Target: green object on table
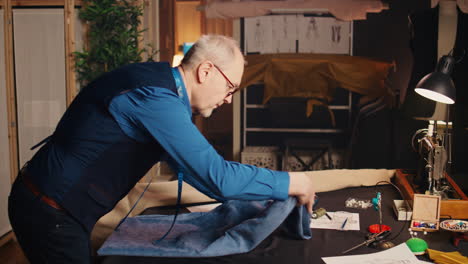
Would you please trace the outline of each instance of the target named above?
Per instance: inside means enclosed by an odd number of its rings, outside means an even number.
[[[411,249],[410,250],[416,255],[421,255],[425,253],[425,252],[428,247],[427,243],[423,239],[417,238],[411,238],[406,241],[407,246]]]

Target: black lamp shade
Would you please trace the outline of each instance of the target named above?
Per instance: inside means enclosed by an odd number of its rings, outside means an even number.
[[[454,84],[450,76],[454,63],[453,57],[449,56],[443,56],[439,61],[435,72],[429,74],[425,76],[420,80],[416,86],[415,91],[419,94],[425,97],[435,101],[447,104],[453,104],[455,101],[456,93]]]

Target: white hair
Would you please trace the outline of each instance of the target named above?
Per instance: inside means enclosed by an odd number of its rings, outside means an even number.
[[[190,49],[186,54],[183,59],[181,63],[184,68],[188,69],[192,69],[196,67],[205,60],[209,60],[222,69],[225,69],[233,63],[235,56],[241,56],[243,60],[242,53],[237,42],[233,39],[229,37],[221,35],[203,35]]]

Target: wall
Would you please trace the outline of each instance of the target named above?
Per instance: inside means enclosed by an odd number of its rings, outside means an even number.
[[[17,102],[20,166],[30,159],[37,149],[31,152],[30,148],[52,133],[61,116],[66,108],[65,62],[63,13],[63,9],[13,9],[14,25],[14,41],[16,92]]]
[[[6,99],[5,69],[4,52],[4,24],[3,10],[0,8],[0,52],[2,53],[0,57],[0,125],[0,149],[0,237],[2,236],[11,229],[8,218],[7,211],[7,207],[8,195],[10,191],[10,166],[8,130],[7,126],[2,124],[8,124],[7,116]]]
[[[421,1],[417,4],[412,1],[391,1],[390,9],[377,14],[368,14],[367,20],[354,22],[354,55],[368,57],[388,61],[394,61],[396,65],[395,69],[390,72],[388,83],[395,93],[394,108],[383,110],[358,120],[358,136],[353,144],[352,163],[352,168],[411,168],[416,166],[418,156],[411,148],[410,144],[413,133],[418,129],[426,126],[425,122],[415,120],[403,114],[400,110],[400,101],[403,102],[408,86],[413,64],[412,53],[410,47],[410,33],[408,25],[408,14],[426,6],[428,1]],[[355,107],[355,114],[359,109]]]
[[[202,3],[202,1],[195,1],[179,0],[175,2],[175,53],[182,54],[180,47],[184,42],[194,42],[203,34],[219,34],[228,36],[232,36],[232,21],[220,19],[206,19],[203,13],[196,10],[196,7]],[[232,105],[225,105],[214,112],[211,117],[207,119],[197,116],[194,119],[198,128],[219,153],[229,160],[233,159],[232,151],[233,141],[233,117]]]
[[[175,8],[175,47],[174,47],[177,54],[183,54],[179,47],[185,42],[195,42],[202,34],[202,21],[201,12],[196,11],[196,6],[200,4],[200,1],[176,1]]]
[[[14,60],[15,81],[14,85],[16,100],[12,105],[16,106],[17,123],[18,135],[18,142],[12,142],[18,146],[20,168],[37,150],[31,152],[30,147],[52,133],[66,106],[65,64],[64,15],[63,8],[19,8],[13,7],[13,14]],[[11,184],[10,176],[12,170],[18,168],[10,168],[10,160],[17,157],[10,157],[8,127],[5,79],[4,42],[3,9],[0,21],[0,72],[0,120],[0,169],[0,235],[11,229],[8,224],[7,199]],[[75,23],[75,47],[80,50],[82,46],[82,27],[77,17]]]

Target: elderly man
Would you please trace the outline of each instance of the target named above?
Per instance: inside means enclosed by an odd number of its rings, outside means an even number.
[[[9,202],[9,216],[18,240],[31,263],[90,263],[90,233],[97,220],[112,209],[130,190],[152,166],[166,156],[183,180],[209,196],[219,200],[234,199],[255,200],[272,199],[283,200],[290,196],[297,196],[299,204],[305,204],[310,212],[314,199],[313,183],[303,174],[274,171],[224,160],[199,132],[192,122],[192,113],[209,117],[214,109],[232,101],[232,95],[238,90],[243,72],[244,60],[237,43],[231,39],[223,36],[209,35],[198,40],[185,57],[179,67],[171,68],[168,63],[141,63],[128,65],[103,75],[82,89],[60,121],[55,131],[30,161],[23,168],[13,186]]]

